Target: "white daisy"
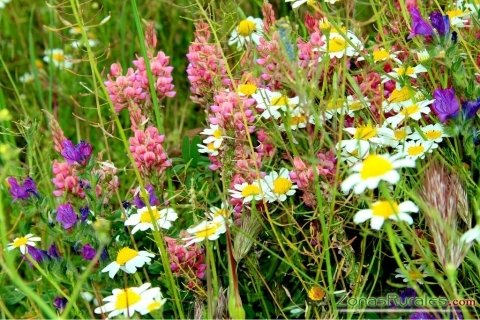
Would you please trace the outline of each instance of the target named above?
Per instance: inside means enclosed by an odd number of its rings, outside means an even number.
[[[208,137],[202,141],[208,146],[209,143],[213,143],[214,148],[216,149],[220,148],[222,141],[223,143],[224,136],[224,132],[223,128],[219,127],[219,125],[214,124],[210,124],[210,128],[205,129],[200,133],[203,135],[207,135]]]
[[[464,233],[460,239],[462,243],[463,242],[467,244],[470,244],[475,240],[480,243],[480,225],[476,225],[475,227],[470,230]]]
[[[362,97],[360,100],[352,95],[348,95],[350,96],[347,96],[346,105],[348,111],[348,115],[352,117],[354,116],[356,111],[358,111],[367,107],[368,108],[370,107],[370,103],[366,97]]]
[[[378,48],[373,50],[372,55],[373,62],[376,63],[389,60],[392,60],[400,64],[403,62],[397,58],[397,54],[401,52],[400,51],[391,53],[384,48]],[[361,61],[365,61],[364,57],[360,57],[356,60]]]
[[[257,108],[263,110],[261,116],[266,119],[272,118],[277,119],[281,117],[280,110],[285,111],[289,108],[293,108],[299,104],[299,97],[290,98],[286,96],[279,92],[272,92],[267,89],[259,89],[258,92],[252,95],[252,98],[256,100],[257,104]]]
[[[194,243],[202,242],[206,239],[211,240],[215,240],[219,238],[221,234],[225,233],[226,229],[225,218],[222,216],[218,216],[213,218],[213,220],[206,220],[201,222],[197,225],[191,227],[186,230],[190,235],[190,236],[182,239],[187,242],[184,247],[187,247]]]
[[[63,50],[58,48],[56,49],[48,49],[45,51],[45,55],[43,59],[44,61],[48,63],[52,63],[55,67],[63,69],[63,68],[68,69],[72,68],[73,64],[72,61],[72,57],[68,55],[65,55]]]
[[[132,230],[132,234],[136,233],[138,230],[145,231],[149,229],[155,229],[151,218],[153,218],[159,228],[168,229],[172,226],[172,222],[174,222],[178,217],[177,213],[173,209],[169,208],[163,209],[159,211],[156,206],[150,206],[150,210],[146,207],[137,210],[137,214],[132,214],[125,222],[125,226],[135,226]]]
[[[228,203],[222,201],[221,208],[215,207],[217,206],[210,207],[209,212],[206,213],[206,215],[209,219],[213,219],[216,217],[221,216],[225,218],[223,219],[229,220],[233,212]]]
[[[382,106],[385,112],[389,112],[393,110],[393,111],[397,112],[404,106],[411,105],[414,97],[416,93],[414,93],[416,89],[408,86],[401,87],[399,83],[397,83],[395,88],[387,99],[382,102]]]
[[[407,283],[408,281],[412,281],[416,282],[420,284],[423,284],[423,279],[429,275],[425,272],[425,265],[421,265],[418,267],[409,265],[404,267],[407,271],[407,274],[404,274],[402,270],[400,268],[396,268],[395,271],[397,273],[394,278],[402,278],[404,283]]]
[[[403,145],[397,145],[397,151],[403,156],[409,159],[413,159],[414,160],[419,159],[423,159],[427,153],[431,153],[438,145],[432,143],[428,141],[414,140],[410,140],[412,141],[408,141]]]
[[[325,35],[322,36],[322,41],[325,43],[320,47],[320,51],[328,53],[330,58],[342,58],[344,55],[350,57],[358,55],[363,48],[363,44],[356,36],[353,32],[349,30],[344,33],[346,38],[341,34],[332,30],[328,37]]]
[[[300,107],[297,107],[292,110],[289,113],[286,120],[288,120],[290,129],[293,130],[304,128],[305,128],[310,121],[310,117],[307,116],[304,109]],[[281,131],[285,131],[286,130],[286,126],[283,122],[279,127]]]
[[[239,22],[237,26],[232,32],[229,39],[228,44],[232,45],[236,44],[238,49],[244,47],[247,43],[251,41],[257,46],[263,33],[263,23],[262,19],[249,16],[249,17]]]
[[[121,248],[117,254],[116,260],[100,271],[109,273],[109,277],[113,279],[116,274],[120,269],[127,273],[134,274],[137,270],[137,268],[141,268],[146,264],[150,264],[151,260],[155,255],[149,252],[145,251],[139,251],[127,247]]]
[[[21,76],[19,77],[19,81],[26,84],[29,83],[33,82],[34,78],[34,75],[31,73],[27,73],[29,72],[25,73]]]
[[[352,139],[340,141],[340,146],[345,149],[349,152],[351,152],[357,148],[361,150],[367,150],[371,147],[381,143],[380,135],[383,134],[384,135],[389,133],[385,128],[381,127],[372,126],[370,123],[366,125],[362,125],[355,128],[354,127],[344,128],[344,130],[353,136]]]
[[[400,111],[397,114],[386,119],[386,122],[390,124],[395,129],[401,122],[405,120],[412,119],[416,121],[420,120],[423,114],[428,114],[432,111],[428,106],[433,103],[434,100],[425,100],[413,103],[407,106],[402,107]]]
[[[123,316],[129,318],[133,316],[136,311],[143,315],[149,313],[149,309],[148,306],[155,301],[155,298],[161,296],[160,290],[158,287],[150,288],[151,284],[150,283],[146,283],[138,287],[132,287],[124,289],[116,289],[112,290],[112,295],[105,298],[103,300],[106,304],[95,309],[94,312],[98,314],[109,313],[108,318],[114,317],[123,313]]]
[[[392,79],[399,79],[397,78],[408,76],[408,77],[416,79],[418,74],[427,72],[427,70],[423,65],[419,64],[418,65],[414,67],[410,66],[405,66],[403,65],[397,68],[393,68],[393,71],[388,73],[389,77],[387,76],[382,76],[383,80],[382,83],[386,82]]]
[[[371,189],[375,189],[382,180],[390,183],[391,184],[395,184],[400,180],[400,176],[396,169],[404,167],[415,167],[415,161],[410,159],[401,159],[399,155],[390,156],[389,154],[384,155],[370,154],[363,161],[356,164],[352,169],[354,173],[348,177],[342,182],[341,187],[342,191],[346,194],[349,190],[353,188],[354,193],[359,194],[363,192],[366,188]]]
[[[249,97],[256,93],[258,89],[256,85],[251,83],[246,83],[244,84],[240,84],[237,89],[237,93],[241,96],[245,96]]]
[[[25,255],[27,251],[27,246],[31,246],[33,247],[37,246],[35,242],[41,241],[41,238],[33,235],[34,234],[27,234],[26,236],[15,238],[12,243],[8,244],[7,249],[8,250],[10,251],[18,248],[19,249],[21,253]]]
[[[349,166],[353,165],[357,163],[361,160],[366,158],[366,157],[369,153],[369,147],[368,145],[366,149],[364,144],[362,148],[362,145],[358,144],[354,147],[352,149],[352,145],[348,143],[348,146],[342,145],[342,142],[346,141],[350,141],[348,140],[343,140],[345,141],[341,141],[336,145],[336,149],[341,148],[341,158],[340,156],[341,161],[346,163]]]
[[[286,3],[290,2],[294,2],[292,4],[292,8],[295,9],[306,3],[306,4],[311,6],[312,5],[315,3],[315,0],[285,0]]]
[[[332,98],[327,101],[326,105],[325,114],[325,118],[328,119],[332,119],[336,114],[340,114],[340,115],[344,114],[348,112],[348,108],[347,103],[345,99],[341,97],[336,97],[338,98]]]
[[[456,8],[451,10],[447,10],[445,13],[449,18],[450,25],[456,27],[461,28],[466,27],[469,23],[469,19],[466,19],[470,16],[471,12],[470,10],[463,10],[459,8]],[[477,6],[478,8],[478,3]]]
[[[214,143],[212,142],[205,145],[201,144],[197,144],[198,150],[201,153],[205,153],[209,155],[216,156],[219,154],[219,148],[216,148]]]
[[[379,144],[383,146],[397,147],[399,144],[403,144],[406,140],[408,138],[410,138],[410,134],[412,133],[412,129],[408,126],[398,128],[394,129],[388,128],[386,123],[385,125],[384,123],[383,130],[380,136],[380,140]]]
[[[278,173],[274,171],[270,172],[262,181],[262,188],[265,192],[265,197],[268,202],[280,201],[282,202],[286,200],[288,196],[295,194],[297,187],[291,180],[287,169],[283,168]]]
[[[380,200],[370,205],[370,209],[364,209],[357,212],[354,217],[354,222],[358,224],[362,223],[369,219],[371,228],[375,230],[379,230],[387,219],[398,221],[404,221],[409,224],[413,224],[413,220],[409,214],[411,212],[418,212],[419,210],[417,206],[411,201],[406,201],[399,204],[394,201],[387,201]]]
[[[431,124],[423,127],[419,127],[422,132],[422,136],[418,131],[414,133],[409,136],[410,139],[419,140],[425,140],[430,142],[433,144],[437,145],[442,142],[444,137],[448,137],[448,136],[444,131],[443,125],[441,123],[437,123],[435,124]]]
[[[260,201],[263,197],[262,187],[259,181],[255,181],[250,184],[246,182],[239,184],[235,184],[233,189],[229,190],[233,198],[242,199],[244,204],[253,201],[251,200]]]

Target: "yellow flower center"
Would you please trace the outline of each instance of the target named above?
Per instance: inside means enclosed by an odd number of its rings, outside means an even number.
[[[152,223],[152,216],[154,219],[154,221],[160,219],[160,214],[157,209],[156,207],[151,207],[150,210],[147,210],[141,214],[140,218],[140,222],[143,223]]]
[[[389,57],[389,52],[387,51],[383,48],[381,48],[381,49],[373,51],[373,56],[374,62],[382,61],[388,59]]]
[[[378,201],[374,203],[373,203],[371,207],[373,214],[374,215],[379,217],[388,218],[398,213],[399,211],[398,204],[394,202],[390,201]]]
[[[290,124],[292,125],[296,125],[298,126],[299,124],[306,123],[307,121],[307,119],[305,115],[301,115],[297,116],[293,116],[291,119]]]
[[[147,306],[148,313],[149,312],[159,309],[162,305],[160,301],[155,301],[151,303]]]
[[[280,178],[275,179],[273,183],[273,192],[277,194],[285,194],[290,190],[292,186],[292,182],[288,179],[283,177],[278,177]]]
[[[239,26],[238,24],[237,30],[240,35],[244,37],[247,37],[251,35],[256,29],[256,24],[253,22],[247,19],[243,19],[245,20],[240,21]]]
[[[348,107],[352,111],[357,111],[363,108],[364,107],[362,103],[360,102],[362,101],[353,101],[355,102],[351,102]]]
[[[52,59],[57,62],[63,62],[65,61],[65,57],[63,53],[61,52],[56,52],[52,54]]]
[[[316,301],[322,300],[325,296],[325,292],[319,287],[317,286],[313,286],[308,292],[308,296],[311,300]]]
[[[417,156],[423,153],[425,149],[423,145],[414,145],[416,146],[412,146],[408,147],[407,152],[410,156]]]
[[[391,94],[388,99],[388,102],[393,103],[397,103],[406,101],[412,98],[411,97],[410,91],[408,87],[404,87],[400,89],[395,89]]]
[[[26,237],[20,237],[22,238],[18,238],[14,240],[13,245],[14,247],[19,248],[21,246],[25,246],[27,244],[28,240],[28,238]]]
[[[215,150],[215,147],[213,142],[207,144],[207,149],[211,151]]]
[[[213,222],[209,222],[206,226],[206,227],[196,232],[195,232],[194,236],[198,238],[207,238],[212,235],[216,233],[218,229],[221,225],[218,223]]]
[[[394,131],[394,136],[396,140],[404,140],[406,138],[407,134],[407,133],[406,129],[398,129]]]
[[[347,47],[347,43],[344,39],[335,37],[329,40],[329,52],[344,52]]]
[[[250,96],[256,92],[257,90],[257,86],[253,84],[240,84],[238,88],[238,92],[246,96]]]
[[[457,17],[461,16],[465,13],[460,9],[455,9],[453,10],[448,10],[446,13],[449,17],[450,20]]]
[[[222,130],[219,128],[220,129],[216,129],[213,133],[213,135],[212,133],[213,137],[217,138],[217,139],[221,138],[222,134]]]
[[[118,252],[116,260],[117,263],[122,266],[129,261],[138,256],[138,252],[135,250],[134,250],[127,247],[123,248]]]
[[[423,277],[422,273],[420,271],[416,270],[412,271],[409,271],[409,277],[410,279],[416,281],[414,280],[422,279]]]
[[[426,136],[428,140],[435,140],[441,137],[442,136],[442,132],[437,130],[430,130],[426,132],[425,131],[425,136]]]
[[[400,76],[407,75],[409,76],[415,73],[415,69],[413,67],[409,66],[410,67],[402,67],[397,69],[397,74]]]
[[[37,69],[43,69],[43,64],[41,60],[37,59],[35,61],[35,65]]]
[[[319,27],[322,32],[324,33],[330,30],[332,26],[328,20],[327,18],[322,18],[324,19],[320,19],[319,23]]]
[[[242,191],[241,193],[243,197],[245,197],[259,195],[261,191],[259,186],[255,184],[248,184]]]
[[[355,139],[362,140],[367,140],[372,138],[376,136],[377,132],[377,128],[373,127],[369,125],[365,125],[367,126],[362,126],[358,128],[356,128],[354,136]]]
[[[376,155],[369,155],[364,161],[362,167],[360,171],[360,175],[362,180],[366,180],[366,179],[379,177],[384,175],[392,170],[393,170],[393,166],[391,162],[383,157]]]
[[[327,110],[335,110],[343,107],[345,102],[343,98],[336,98],[328,101],[327,106]]]
[[[122,290],[122,292],[117,295],[117,298],[115,304],[115,309],[118,310],[122,310],[127,308],[130,306],[132,306],[140,301],[141,301],[141,296],[129,288]]]
[[[229,218],[231,214],[231,211],[225,208],[220,208],[222,209],[217,210],[214,215],[217,216],[222,216],[226,218]]]
[[[420,111],[420,107],[416,104],[412,104],[414,105],[411,105],[402,109],[400,112],[400,114],[404,115],[406,117],[404,118],[409,117],[414,114],[419,112]]]
[[[270,104],[274,106],[284,106],[288,105],[288,100],[290,99],[284,95],[280,95],[282,96],[276,97],[271,99]]]

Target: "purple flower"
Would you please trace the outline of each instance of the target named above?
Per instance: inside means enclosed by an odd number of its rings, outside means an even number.
[[[81,222],[85,222],[87,219],[90,213],[90,210],[88,206],[80,208],[80,210]]]
[[[455,90],[452,88],[445,89],[436,89],[433,94],[435,100],[432,105],[433,110],[442,123],[444,123],[450,118],[454,118],[458,114],[460,107],[459,103],[455,95]]]
[[[58,258],[60,257],[60,253],[59,253],[58,249],[54,243],[48,248],[47,253],[50,257],[51,258]]]
[[[53,305],[59,312],[62,312],[65,307],[67,303],[67,302],[66,298],[58,296],[54,298]]]
[[[73,227],[76,223],[78,219],[77,215],[74,210],[74,209],[70,203],[60,205],[57,209],[57,213],[56,220],[61,224],[62,224],[63,228],[67,230]]]
[[[108,260],[109,256],[108,251],[107,252],[106,248],[104,248],[100,257],[100,260],[105,261],[103,260]]]
[[[480,108],[480,98],[476,99],[478,100],[470,101],[466,101],[462,103],[462,112],[464,116],[464,119],[469,119],[475,116]]]
[[[44,260],[48,259],[49,258],[46,252],[47,251],[42,250],[32,246],[27,245],[28,254],[38,263],[40,263]]]
[[[418,35],[427,36],[431,36],[433,33],[433,28],[429,25],[427,21],[424,20],[419,11],[416,7],[412,7],[411,9],[410,7],[410,12],[412,20],[412,27],[410,31],[410,33],[408,37],[410,39]]]
[[[76,163],[85,166],[91,156],[92,152],[92,146],[88,143],[84,141],[80,141],[80,143],[75,146],[71,140],[65,139],[62,143],[63,149],[61,154],[70,166]]]
[[[146,188],[149,195],[149,203],[151,206],[155,206],[160,204],[160,202],[155,193],[154,187],[151,185],[146,186]],[[134,197],[133,202],[133,204],[139,209],[140,209],[146,206],[144,202],[141,198],[139,193]]]
[[[18,183],[17,179],[13,177],[8,177],[7,181],[9,185],[9,191],[14,200],[23,200],[27,199],[32,195],[38,196],[38,191],[35,183],[33,179],[28,176],[21,185]]]
[[[89,244],[87,244],[82,247],[81,256],[86,260],[93,260],[96,254],[96,250]]]
[[[424,312],[420,311],[421,312],[416,312],[411,314],[409,317],[410,320],[425,320],[436,319],[436,317],[435,317],[429,313],[428,312]]]
[[[450,24],[448,15],[442,15],[439,11],[435,11],[430,14],[430,20],[434,30],[435,28],[440,36],[444,36],[449,33],[450,29]]]

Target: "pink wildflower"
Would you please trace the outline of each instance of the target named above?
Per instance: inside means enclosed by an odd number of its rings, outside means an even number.
[[[154,172],[163,172],[167,167],[172,166],[163,147],[164,135],[160,135],[157,128],[150,126],[145,131],[141,130],[134,130],[134,137],[129,138],[130,146],[130,150],[132,153],[137,166],[143,174],[149,175]]]
[[[103,197],[103,202],[107,204],[109,200],[114,194],[118,189],[120,184],[119,179],[117,175],[117,169],[112,162],[99,162],[99,166],[96,170],[95,168],[92,173],[98,177],[98,181],[95,187],[97,197]]]
[[[282,86],[281,81],[285,76],[285,72],[282,68],[282,65],[278,62],[282,61],[283,53],[282,55],[278,31],[274,32],[270,40],[264,39],[266,38],[261,38],[257,48],[260,58],[257,59],[257,64],[262,67],[261,72],[262,70],[261,78],[266,87],[267,87],[271,90],[279,90]]]
[[[86,183],[80,179],[77,174],[77,170],[73,167],[69,165],[65,162],[59,162],[56,160],[54,160],[52,169],[55,176],[52,180],[56,188],[53,194],[58,197],[62,196],[66,193],[70,193],[77,196],[81,198],[85,198],[85,193],[82,186]]]
[[[276,22],[275,13],[271,4],[265,1],[262,7],[263,23],[263,27],[264,31],[266,34],[270,33],[270,29],[274,26]]]

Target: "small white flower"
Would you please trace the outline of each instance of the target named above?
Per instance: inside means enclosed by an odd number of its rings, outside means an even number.
[[[345,99],[341,97],[336,97],[338,98],[333,98],[329,99],[326,103],[325,116],[326,119],[332,119],[336,114],[340,114],[340,115],[344,114],[348,112],[348,108],[347,103]]]
[[[197,225],[191,227],[186,230],[191,236],[182,239],[187,242],[184,247],[187,247],[194,243],[202,242],[206,239],[211,240],[215,240],[219,238],[221,234],[226,233],[226,219],[222,216],[218,216],[213,218],[213,220],[206,220],[201,222]]]
[[[233,212],[228,203],[222,201],[221,208],[214,206],[209,209],[209,212],[206,213],[206,215],[209,219],[213,219],[216,217],[221,216],[225,218],[223,219],[229,220]]]
[[[220,146],[223,141],[224,137],[224,133],[223,128],[219,127],[219,125],[214,124],[210,124],[210,128],[205,129],[200,133],[203,135],[207,135],[208,137],[202,141],[207,145],[212,142],[215,149],[221,148],[220,147]]]
[[[12,0],[0,0],[0,9],[1,9],[5,8],[6,4],[7,4]]]
[[[258,201],[263,198],[263,194],[261,185],[259,181],[255,181],[250,184],[246,182],[239,184],[235,184],[233,190],[229,190],[233,198],[242,199],[244,204],[252,201],[253,200]]]
[[[354,145],[350,143],[350,140],[344,140],[337,143],[336,148],[341,150],[341,161],[345,162],[349,166],[359,163],[360,160],[365,159],[369,152],[369,145],[360,144]]]
[[[444,131],[443,125],[440,123],[436,123],[438,124],[431,124],[420,128],[424,137],[418,132],[413,133],[409,137],[410,139],[419,140],[423,140],[431,142],[433,144],[437,145],[443,141],[443,138],[448,136]]]
[[[237,26],[232,32],[229,39],[228,44],[232,45],[236,44],[238,49],[244,47],[247,43],[251,41],[257,46],[263,33],[263,23],[262,19],[249,16],[249,17],[239,22]]]
[[[343,140],[340,142],[340,146],[350,152],[358,147],[361,150],[369,149],[370,147],[381,143],[380,135],[388,134],[388,132],[385,128],[381,127],[375,127],[370,124],[362,125],[355,128],[354,127],[344,128],[344,130],[353,136],[352,139],[347,140]]]
[[[281,117],[280,110],[285,111],[290,108],[291,109],[299,104],[299,97],[289,98],[286,96],[279,92],[272,92],[267,89],[259,89],[258,92],[252,95],[252,98],[256,100],[257,104],[256,108],[263,110],[261,116],[266,119],[272,118],[277,119]]]
[[[408,77],[416,79],[418,74],[427,72],[427,70],[423,65],[419,64],[417,66],[413,67],[409,66],[405,66],[403,65],[397,68],[393,68],[393,71],[387,74],[391,77],[386,76],[382,76],[383,80],[382,83],[386,82],[392,79],[392,78],[397,79],[401,77],[403,77],[408,76]]]
[[[421,265],[418,267],[409,265],[404,267],[406,269],[408,273],[404,274],[400,268],[396,268],[395,272],[396,272],[395,278],[402,278],[404,283],[406,283],[409,281],[414,281],[420,284],[423,284],[423,279],[429,275],[423,271],[425,271],[425,265]]]
[[[448,10],[445,12],[446,14],[449,18],[450,25],[454,27],[461,28],[466,27],[469,23],[469,19],[466,19],[470,16],[471,12],[470,10],[462,10],[459,8],[454,8],[456,9]],[[480,4],[477,4],[477,9],[480,5]]]
[[[375,189],[381,181],[386,181],[391,184],[395,184],[400,180],[400,176],[396,169],[404,167],[415,167],[415,161],[410,159],[401,159],[399,155],[390,156],[389,154],[384,155],[370,154],[363,161],[358,163],[353,166],[352,170],[354,173],[348,177],[342,182],[341,186],[342,192],[347,193],[352,187],[355,194],[361,194],[366,188],[371,189]]]
[[[65,55],[63,50],[61,49],[48,49],[45,51],[45,55],[43,59],[46,63],[51,63],[56,67],[61,69],[65,68],[66,69],[71,69],[73,65],[72,61],[72,57],[68,55]]]
[[[394,52],[391,53],[384,48],[378,48],[373,50],[372,54],[372,58],[374,63],[390,60],[392,60],[400,64],[401,64],[401,60],[397,59],[397,54],[401,52],[400,51]],[[359,61],[365,61],[364,57],[360,57],[356,60]]]
[[[399,144],[403,144],[406,140],[406,139],[411,137],[409,136],[412,132],[411,128],[407,126],[394,129],[389,128],[386,124],[384,124],[382,133],[380,136],[380,140],[379,144],[383,146],[397,147]]]
[[[109,273],[109,277],[113,279],[116,274],[120,269],[127,273],[134,274],[137,270],[137,268],[141,268],[146,264],[150,264],[151,260],[155,255],[146,251],[139,251],[127,247],[121,248],[117,254],[116,260],[100,271]]]
[[[154,226],[152,220],[152,216],[156,223],[159,228],[168,229],[172,226],[172,222],[174,222],[178,217],[177,213],[173,209],[169,208],[163,209],[159,211],[156,206],[151,206],[149,211],[147,206],[143,208],[138,209],[136,214],[132,214],[125,222],[125,226],[135,226],[132,230],[132,234],[136,233],[138,230],[145,231],[149,229],[153,230]]]
[[[403,145],[397,145],[397,149],[400,154],[406,158],[415,160],[419,158],[422,159],[424,158],[426,154],[432,152],[438,145],[432,143],[428,141],[413,140],[407,142]]]
[[[355,112],[356,112],[363,109],[367,107],[368,108],[370,107],[370,103],[366,97],[361,97],[363,98],[359,99],[351,95],[349,95],[348,97],[347,95],[346,105],[348,112],[348,116],[353,117],[355,116]]]
[[[431,110],[428,105],[432,104],[434,100],[426,100],[414,103],[407,106],[402,107],[402,108],[397,114],[386,119],[386,122],[390,124],[395,129],[401,122],[405,120],[412,119],[416,121],[420,120],[423,114],[430,114]]]
[[[10,251],[15,249],[19,249],[21,253],[25,255],[27,251],[27,246],[31,246],[33,247],[37,246],[35,242],[41,241],[41,238],[33,235],[34,234],[27,234],[26,236],[15,238],[12,243],[8,244],[7,249],[8,250]]]
[[[382,106],[385,112],[389,112],[393,110],[398,113],[401,107],[411,105],[415,95],[414,92],[418,89],[407,86],[401,87],[399,83],[396,83],[396,89],[393,90],[388,98],[382,102]]]
[[[310,121],[310,117],[308,117],[304,109],[300,107],[297,107],[290,111],[290,112],[287,116],[289,128],[292,130],[301,129],[301,128],[305,128]],[[281,131],[285,131],[286,127],[285,123],[282,123],[279,127]]]
[[[411,201],[406,201],[399,204],[394,201],[387,201],[377,201],[371,205],[369,209],[364,209],[357,212],[354,217],[354,222],[357,224],[363,223],[370,218],[370,222],[371,228],[375,230],[379,230],[387,219],[398,221],[404,221],[409,224],[413,224],[413,220],[409,214],[411,212],[418,212],[419,210],[417,206]]]
[[[105,298],[103,300],[106,304],[95,309],[94,312],[98,314],[109,313],[108,318],[114,317],[123,313],[123,316],[129,318],[133,316],[135,312],[139,312],[142,316],[150,312],[149,306],[154,302],[157,297],[161,297],[161,293],[159,287],[150,288],[151,284],[150,283],[146,283],[138,287],[132,287],[124,289],[116,289],[112,290],[112,295]]]
[[[216,148],[214,143],[212,142],[211,142],[206,145],[201,144],[197,144],[197,146],[199,149],[198,151],[201,153],[207,153],[208,155],[217,156],[219,153],[219,148]]]
[[[295,194],[297,187],[291,180],[287,169],[283,168],[278,173],[274,171],[269,173],[262,181],[262,188],[265,192],[265,197],[268,202],[280,201],[282,202],[286,200],[288,196]]]
[[[353,32],[349,30],[345,32],[346,38],[341,34],[331,29],[329,36],[323,35],[321,40],[325,43],[320,47],[320,51],[328,53],[330,58],[342,58],[344,55],[350,57],[358,55],[363,48],[363,44],[356,36]]]
[[[462,243],[463,242],[467,244],[470,244],[475,240],[480,243],[480,225],[476,225],[475,227],[470,230],[464,233],[460,239]]]
[[[72,48],[77,49],[81,48],[82,47],[86,47],[86,43],[82,40],[75,40],[71,42],[71,44]],[[93,47],[97,46],[99,42],[95,39],[88,39],[88,46]]]
[[[26,84],[29,83],[33,82],[34,78],[34,75],[30,73],[26,72],[28,73],[25,73],[21,76],[19,77],[19,81]]]
[[[306,3],[308,5],[313,5],[315,1],[316,0],[285,0],[286,3],[290,2],[294,2],[292,4],[292,8],[295,9]]]

